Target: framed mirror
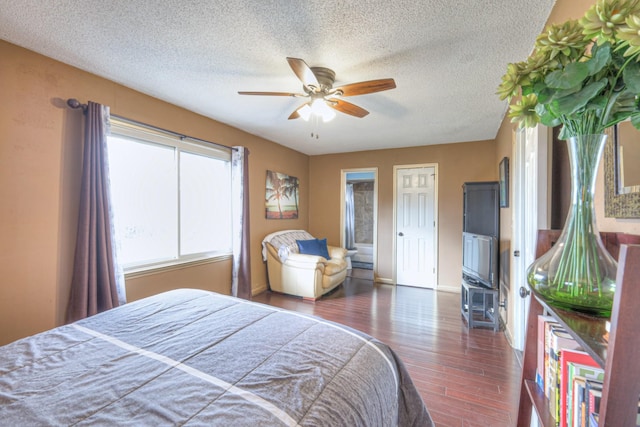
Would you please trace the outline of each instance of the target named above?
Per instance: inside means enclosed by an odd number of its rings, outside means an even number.
[[[609,137],[605,147],[604,160],[605,184],[605,216],[617,218],[640,218],[640,132],[628,121],[620,123],[607,131]]]

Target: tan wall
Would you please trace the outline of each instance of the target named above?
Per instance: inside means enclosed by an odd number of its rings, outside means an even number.
[[[459,289],[462,265],[461,254],[462,217],[462,183],[470,181],[486,181],[497,180],[498,172],[494,141],[475,142],[425,146],[421,147],[314,156],[310,157],[310,192],[312,196],[309,207],[309,224],[312,235],[326,237],[331,244],[340,244],[340,193],[341,173],[342,169],[378,168],[378,182],[377,275],[382,280],[393,280],[393,204],[393,165],[408,165],[432,163],[438,163],[438,230],[439,242],[438,285],[454,289]]]
[[[604,183],[603,162],[601,162],[596,184],[596,213],[599,231],[615,231],[640,234],[640,220],[623,220],[604,217]],[[593,0],[557,0],[547,23],[561,23],[569,19],[577,19],[583,16],[586,10],[594,4]],[[495,163],[499,162],[505,156],[512,158],[515,125],[511,124],[508,119],[504,119],[496,139],[497,145]],[[511,208],[501,209],[501,245],[509,244],[512,237],[512,213]],[[513,314],[515,300],[520,297],[516,294],[520,286],[513,283],[513,273],[512,271],[508,310]],[[507,326],[507,333],[513,336],[514,329],[511,321]],[[527,58],[514,58],[514,62],[525,60]],[[535,41],[531,40],[532,50]],[[511,196],[513,196],[513,188],[511,188]],[[512,252],[516,248],[510,248]]]
[[[84,102],[90,100],[110,105],[113,113],[154,125],[228,145],[245,145],[250,151],[252,289],[256,293],[266,288],[266,275],[260,252],[261,238],[273,231],[292,228],[309,229],[315,236],[326,236],[332,244],[340,243],[340,169],[377,167],[379,171],[378,276],[392,280],[393,165],[439,163],[439,284],[458,287],[461,266],[462,182],[497,179],[498,162],[504,157],[512,157],[512,126],[507,120],[503,122],[495,142],[491,141],[309,157],[249,134],[10,44],[0,40],[0,92],[3,96],[0,111],[0,225],[2,251],[0,257],[0,345],[62,323],[67,301],[75,241],[81,154],[81,116],[64,105],[65,99],[73,97]],[[195,268],[130,279],[129,296],[133,299],[174,287],[189,286],[228,291],[230,265],[228,261]],[[267,168],[300,178],[300,215],[298,220],[265,220],[264,215],[265,176]],[[603,178],[599,175],[597,192],[598,221],[602,231],[624,231],[640,235],[640,221],[603,218]],[[557,0],[549,22],[560,22],[569,17],[580,17],[594,0]],[[511,240],[511,208],[501,209],[501,241]]]
[[[151,274],[139,274],[132,277],[127,277],[126,281],[127,293],[127,301],[133,301],[163,292],[178,288],[193,288],[207,290],[225,294],[230,294],[229,280],[221,280],[218,278],[227,278],[231,277],[231,263],[229,259],[225,259],[220,261],[207,263],[194,266],[181,267]]]
[[[81,154],[81,113],[67,108],[64,101],[74,97],[85,103],[89,100],[109,105],[112,113],[153,125],[227,145],[244,145],[250,149],[250,160],[252,285],[254,293],[266,288],[266,270],[261,258],[261,241],[264,235],[276,230],[289,228],[307,228],[309,190],[308,157],[302,154],[135,91],[0,40],[0,92],[4,98],[0,108],[0,228],[2,250],[0,257],[0,344],[56,326],[63,322],[68,297],[76,230]],[[192,269],[141,277],[129,281],[129,293],[133,299],[170,288],[190,286],[229,292],[230,286],[229,261]],[[264,220],[265,177],[267,168],[300,177],[300,219],[280,221]]]

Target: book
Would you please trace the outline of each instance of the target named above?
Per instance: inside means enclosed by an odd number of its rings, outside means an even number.
[[[597,424],[600,410],[599,406],[602,395],[602,382],[587,380],[586,382],[585,395],[586,399],[588,394],[587,410],[587,419],[592,423],[586,427],[589,427],[593,426],[598,427]],[[638,399],[637,414],[635,426],[640,427],[640,399]]]
[[[545,390],[545,373],[548,366],[548,354],[545,350],[545,335],[548,323],[557,323],[552,316],[544,315],[539,315],[537,321],[538,321],[537,328],[537,356],[536,379],[536,383],[541,390]]]
[[[593,413],[599,414],[599,407],[602,391],[602,382],[595,380],[587,380],[586,383],[585,398],[587,402],[587,414],[590,418]]]
[[[565,329],[558,325],[551,327],[549,332],[551,336],[549,358],[550,371],[549,398],[549,406],[552,416],[558,425],[566,426],[566,416],[562,417],[561,405],[566,411],[566,404],[562,405],[562,401],[561,396],[566,396],[566,392],[561,392],[562,374],[561,355],[563,351],[581,348],[579,345]],[[561,422],[564,418],[564,424]]]
[[[560,407],[559,412],[560,416],[559,423],[560,427],[571,427],[573,422],[572,418],[573,408],[573,377],[578,376],[586,379],[599,380],[601,381],[604,376],[604,371],[590,355],[583,351],[569,348],[563,348],[560,354],[561,362],[560,375],[561,373],[560,386]]]
[[[544,324],[544,386],[543,390],[545,395],[547,399],[550,399],[551,385],[551,371],[550,360],[549,360],[551,352],[551,328],[560,326],[558,322],[549,321]]]
[[[605,332],[602,337],[605,342],[608,342],[609,340],[610,328],[611,325],[609,320],[608,319],[605,323]]]
[[[573,376],[573,403],[572,407],[573,409],[567,422],[568,426],[575,427],[585,427],[585,422],[584,417],[586,406],[584,399],[585,394],[584,393],[586,385],[586,378],[579,376]]]
[[[553,358],[552,353],[556,353],[552,349],[552,342],[554,338],[554,335],[552,331],[562,329],[562,326],[556,321],[550,321],[545,323],[544,333],[545,337],[544,364],[545,364],[544,381],[544,392],[547,399],[551,399],[551,395],[555,389],[555,366],[553,363]]]

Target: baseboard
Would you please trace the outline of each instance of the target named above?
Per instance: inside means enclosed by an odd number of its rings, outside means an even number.
[[[501,318],[500,319],[502,324],[504,325],[504,333],[505,337],[510,345],[515,351],[514,340],[510,330],[506,326],[501,316]]]
[[[448,292],[453,293],[460,293],[460,287],[450,286],[439,285],[436,289],[438,291]],[[374,277],[374,283],[378,283],[382,284],[393,285],[395,286],[396,284],[392,279],[379,277]]]
[[[458,295],[461,291],[461,290],[460,286],[454,286],[440,285],[436,287],[437,291],[440,291],[454,293],[458,293]]]
[[[251,294],[253,296],[255,296],[264,292],[268,289],[266,285],[263,285],[257,288],[253,288]]]

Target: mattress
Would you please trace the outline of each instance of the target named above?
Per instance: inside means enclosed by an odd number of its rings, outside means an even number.
[[[4,425],[102,425],[331,426],[431,426],[431,419],[403,364],[389,347],[366,334],[322,319],[205,291],[180,289],[133,302],[86,319],[23,339],[0,348],[0,422]]]

